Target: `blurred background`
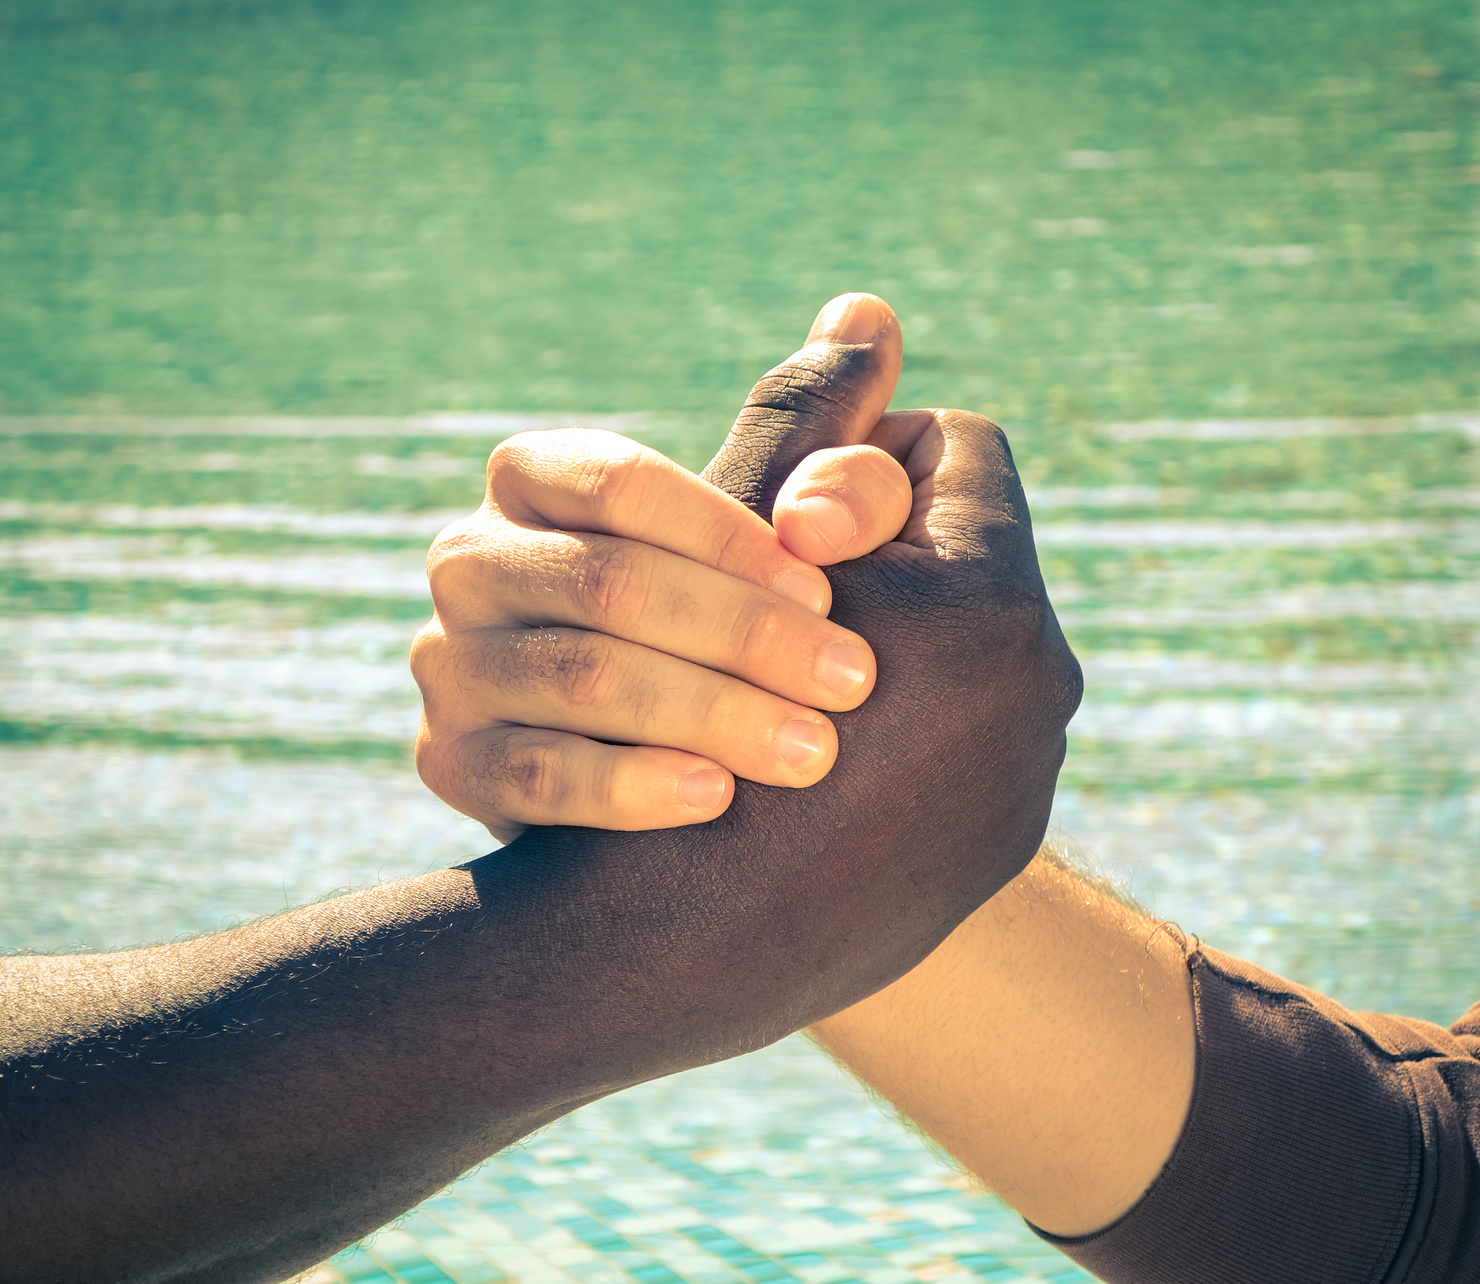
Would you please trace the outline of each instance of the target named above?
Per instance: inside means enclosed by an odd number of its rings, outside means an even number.
[[[573,421],[617,428],[701,467],[753,379],[799,344],[817,307],[844,289],[880,292],[905,319],[906,357],[898,404],[964,405],[1003,422],[1029,486],[1046,579],[1088,677],[1054,820],[1064,836],[1184,928],[1352,1003],[1449,1021],[1480,995],[1480,650],[1480,340],[1476,16],[1469,0],[1113,0],[587,4],[452,0],[5,0],[0,17],[0,949],[108,948],[168,939],[486,851],[488,836],[423,793],[409,759],[418,706],[404,647],[429,608],[420,562],[440,525],[477,505],[486,453],[507,432]],[[548,1129],[317,1273],[332,1281],[893,1284],[1086,1278],[872,1104],[800,1039],[764,1053],[629,1093]]]

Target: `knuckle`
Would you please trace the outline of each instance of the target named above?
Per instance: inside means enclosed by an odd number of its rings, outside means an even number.
[[[1077,658],[1065,643],[1055,669],[1054,704],[1063,725],[1067,726],[1081,705],[1084,692],[1084,680],[1082,668]]]
[[[1016,637],[1027,643],[1041,643],[1044,639],[1047,626],[1052,613],[1045,593],[1040,585],[1011,582],[1000,588],[994,596],[993,608],[999,613],[1007,629]]]
[[[779,487],[802,458],[816,448],[843,444],[882,371],[883,349],[877,345],[809,347],[765,374],[754,386],[724,447],[704,475],[752,510],[764,514]]]
[[[448,637],[435,616],[414,635],[409,648],[408,661],[413,676],[425,696],[427,687],[439,670],[448,646]]]
[[[950,560],[875,557],[870,564],[849,565],[837,578],[846,586],[849,597],[873,614],[902,624],[928,625],[931,632],[950,650],[966,647],[997,658],[1047,656],[1056,643],[1064,646],[1041,577],[1011,563],[1005,566],[992,557],[976,556]],[[851,622],[835,614],[840,624]]]
[[[544,434],[537,431],[524,431],[513,435],[503,440],[490,453],[486,471],[491,492],[495,485],[504,481],[510,473],[528,472],[534,460],[542,454],[545,447],[541,439]]]
[[[755,385],[747,405],[794,413],[821,412],[825,414],[848,415],[860,403],[860,392],[878,356],[869,348],[831,346],[825,349],[807,348],[770,371]]]
[[[556,695],[568,705],[581,708],[599,707],[610,702],[620,682],[619,667],[613,650],[603,637],[580,633],[551,655],[550,678]]]
[[[996,478],[994,485],[998,488],[1016,492],[1021,491],[1016,466],[1006,432],[994,421],[983,415],[955,410],[935,412],[940,429],[947,440],[960,447]]]
[[[737,524],[718,530],[714,533],[713,564],[717,570],[747,578],[757,572],[759,559],[747,532]]]
[[[745,754],[750,751],[743,746],[764,736],[766,728],[775,722],[782,711],[790,708],[789,703],[765,691],[761,691],[726,676],[714,675],[703,679],[678,695],[672,706],[689,725],[703,729],[704,734],[733,747],[734,753]]]
[[[544,628],[492,631],[480,642],[477,652],[468,665],[468,673],[477,680],[494,686],[502,691],[522,696],[541,695],[546,692],[558,667],[557,657],[563,644],[564,630]]]
[[[444,559],[428,566],[428,582],[434,608],[440,613],[446,612],[450,618],[455,618],[456,605],[463,600],[468,577],[468,568],[458,559]]]
[[[1043,655],[1052,613],[1041,587],[1015,579],[993,579],[985,582],[973,575],[941,585],[933,598],[941,615],[954,615],[983,652],[1021,659]]]
[[[441,669],[433,689],[457,701],[453,707],[465,721],[476,716],[501,716],[505,691],[520,685],[521,664],[529,665],[515,635],[500,627],[463,632],[450,639],[441,658]]]
[[[564,628],[507,632],[479,643],[476,652],[459,666],[459,675],[484,686],[496,688],[496,700],[507,694],[534,700],[546,709],[553,704],[577,708],[607,708],[622,698],[629,674],[616,644],[605,635]]]
[[[979,413],[955,409],[938,409],[932,412],[942,430],[973,434],[983,441],[996,442],[1003,445],[1007,443],[1006,433],[995,421]]]
[[[418,737],[415,759],[419,777],[433,793],[455,808],[486,823],[507,818],[515,810],[521,819],[536,823],[562,801],[564,790],[558,747],[525,731],[516,729],[462,738],[452,743],[425,733]]]
[[[467,548],[470,542],[471,528],[479,515],[475,513],[451,523],[440,531],[430,545],[426,560],[426,567],[429,577],[433,576],[437,568],[462,554]]]
[[[454,548],[463,542],[471,531],[475,527],[484,519],[486,510],[480,508],[464,516],[456,519],[444,526],[433,539],[430,548],[434,551]]]
[[[610,625],[640,617],[646,608],[651,590],[651,578],[646,559],[638,548],[620,541],[595,541],[590,544],[575,571],[572,589],[577,606],[590,621]]]
[[[495,544],[481,519],[485,516],[481,511],[453,524],[440,533],[429,550],[426,561],[426,571],[433,600],[438,607],[458,601],[470,589],[481,565],[496,560]]]
[[[1050,609],[1043,666],[1044,671],[1043,684],[1046,704],[1050,715],[1061,726],[1068,726],[1083,700],[1084,680],[1082,668]]]
[[[469,758],[466,768],[470,784],[480,787],[485,796],[517,797],[523,806],[538,815],[548,813],[561,798],[563,791],[559,752],[552,744],[522,732],[510,732],[500,737],[487,739]]]
[[[448,753],[445,743],[432,733],[425,719],[419,729],[414,748],[414,761],[419,778],[433,794],[461,810],[462,798],[451,788],[448,777]]]
[[[609,828],[623,827],[615,823],[630,818],[633,798],[637,792],[628,772],[621,769],[627,755],[612,754],[603,756],[590,766],[582,785],[589,806],[603,818]],[[568,780],[564,786],[568,793],[570,785]]]
[[[752,673],[773,662],[776,656],[794,648],[786,638],[787,624],[770,605],[752,600],[747,601],[737,613],[731,629],[731,651],[742,671]]]
[[[622,452],[591,456],[576,462],[573,488],[600,522],[623,512],[646,470],[641,453],[636,448]]]

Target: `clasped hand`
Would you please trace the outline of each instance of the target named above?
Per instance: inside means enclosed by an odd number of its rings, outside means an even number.
[[[1040,844],[1081,678],[1049,605],[1036,560],[1026,502],[1003,433],[986,418],[953,410],[884,413],[901,365],[899,324],[882,300],[854,294],[824,308],[801,351],[760,380],[703,479],[623,437],[583,430],[518,435],[492,453],[484,507],[439,536],[428,562],[436,613],[413,647],[413,668],[426,702],[417,765],[434,792],[508,841],[530,824],[649,829],[720,819],[723,832],[808,855],[819,891],[846,877],[875,885],[871,913],[926,918],[924,950],[1019,871]]]

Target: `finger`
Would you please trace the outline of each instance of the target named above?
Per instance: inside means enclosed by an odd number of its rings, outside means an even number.
[[[784,698],[817,708],[839,711],[856,707],[872,689],[876,671],[872,652],[863,638],[772,592],[674,554],[626,539],[557,532],[532,532],[516,544],[497,546],[488,556],[445,560],[431,570],[431,588],[441,625],[454,633],[474,628],[521,626],[565,626],[606,634],[731,675]]]
[[[924,521],[935,499],[935,471],[944,453],[944,436],[934,412],[927,409],[885,413],[868,438],[868,444],[887,453],[904,467],[911,489],[911,509],[896,539],[900,542],[924,548],[934,548]]]
[[[830,770],[836,756],[836,733],[824,715],[733,678],[606,635],[569,629],[514,630],[494,629],[452,636],[446,661],[464,676],[453,703],[429,695],[426,716],[432,725],[462,729],[502,722],[534,725],[625,744],[666,746],[703,756],[748,779],[775,786],[800,787],[815,783]]]
[[[773,510],[772,523],[781,543],[800,558],[819,566],[858,558],[896,537],[911,512],[912,488],[905,469],[893,456],[869,444],[820,450],[808,456],[784,482]]]
[[[726,810],[733,798],[734,778],[712,761],[672,748],[610,746],[556,730],[505,726],[483,730],[418,753],[418,768],[429,787],[452,806],[485,824],[496,837],[507,843],[527,826],[560,824],[626,830],[665,828],[711,820]]]
[[[805,456],[819,449],[862,443],[885,410],[898,378],[903,351],[898,319],[883,300],[868,294],[849,294],[833,300],[818,315],[804,347],[757,382],[719,453],[706,469],[703,476],[759,514],[769,513],[782,482]]]
[[[945,557],[983,556],[990,551],[999,561],[1019,555],[1035,559],[1028,506],[1004,431],[987,417],[955,410],[916,410],[884,415],[869,441],[900,461],[912,485],[912,508],[899,540],[930,549]]]
[[[832,597],[828,581],[820,571],[784,548],[766,521],[714,486],[655,450],[612,432],[575,428],[516,434],[493,451],[488,466],[488,498],[512,521],[634,539],[771,589],[819,614],[826,615]]]

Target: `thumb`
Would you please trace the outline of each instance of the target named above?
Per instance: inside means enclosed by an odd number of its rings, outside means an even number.
[[[782,483],[804,457],[817,450],[863,443],[885,410],[894,391],[901,365],[902,345],[899,322],[889,305],[872,294],[847,294],[834,299],[818,314],[803,348],[756,383],[723,446],[702,475],[767,519]]]

